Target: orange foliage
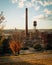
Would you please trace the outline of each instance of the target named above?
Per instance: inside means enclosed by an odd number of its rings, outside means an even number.
[[[21,45],[19,42],[11,41],[9,44],[9,45],[11,49],[14,54],[19,51],[20,51]]]

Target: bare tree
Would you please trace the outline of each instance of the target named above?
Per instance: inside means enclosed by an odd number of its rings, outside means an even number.
[[[5,20],[5,18],[3,14],[3,11],[1,11],[0,16],[0,44],[1,44],[4,38],[4,35],[1,39],[1,37],[3,33],[3,31],[4,25],[2,24]]]
[[[3,14],[3,11],[1,11],[0,16],[0,25],[5,19],[5,18]]]
[[[4,25],[1,23],[5,22],[5,18],[3,14],[3,11],[1,11],[0,16],[0,34],[2,34],[2,29],[3,31]]]

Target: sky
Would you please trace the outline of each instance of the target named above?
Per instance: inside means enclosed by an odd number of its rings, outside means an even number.
[[[33,29],[34,28],[33,23],[35,21],[37,21],[37,25],[36,28],[39,29],[52,29],[52,0],[0,0],[0,14],[2,10],[3,12],[3,16],[4,14],[5,20],[7,22],[5,22],[1,24],[0,25],[4,25],[4,28],[7,29],[16,29],[14,28],[21,29],[25,29],[25,9],[28,8],[28,27],[29,29]]]

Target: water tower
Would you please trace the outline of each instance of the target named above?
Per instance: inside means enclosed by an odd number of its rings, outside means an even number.
[[[34,29],[36,32],[37,21],[34,21],[33,23]]]

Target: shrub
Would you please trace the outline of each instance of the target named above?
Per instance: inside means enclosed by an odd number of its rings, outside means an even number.
[[[41,51],[42,49],[41,45],[39,44],[38,44],[34,46],[34,49],[37,51]]]

